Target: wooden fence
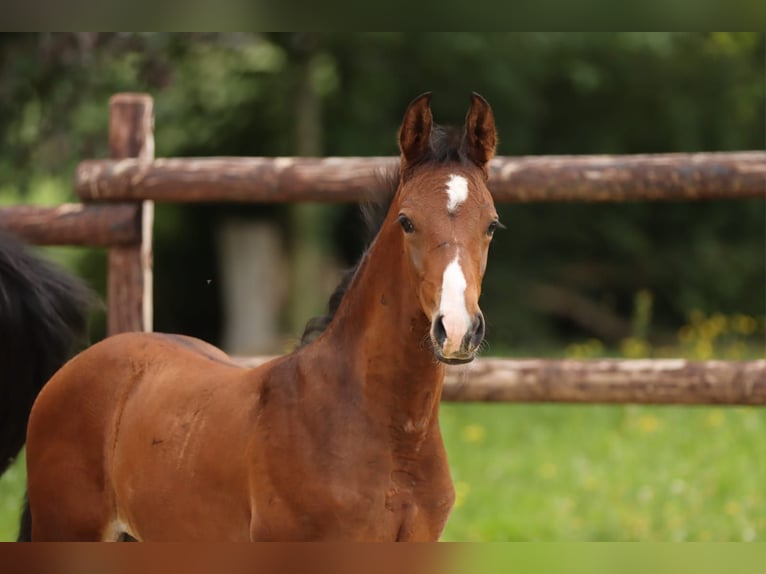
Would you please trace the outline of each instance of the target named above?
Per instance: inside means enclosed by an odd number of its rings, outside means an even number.
[[[75,187],[82,203],[50,208],[19,206],[0,209],[0,223],[33,243],[98,246],[108,248],[108,334],[130,331],[152,331],[152,251],[153,202],[229,202],[357,201],[365,197],[377,170],[395,165],[397,157],[346,158],[228,158],[154,159],[153,100],[145,94],[118,94],[110,99],[109,139],[111,159],[83,161],[77,168]],[[630,360],[560,360],[483,358],[466,367],[448,367],[444,400],[463,401],[766,405],[766,360],[746,361]],[[605,156],[498,157],[492,161],[489,186],[497,202],[543,202],[566,201],[602,202],[766,198],[766,151],[751,152]],[[262,363],[267,358],[244,358],[237,361],[250,366]]]

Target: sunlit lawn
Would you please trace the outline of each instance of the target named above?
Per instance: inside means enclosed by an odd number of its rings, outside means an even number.
[[[766,539],[766,409],[751,408],[524,405],[461,405],[446,405],[442,410],[443,428],[458,496],[457,504],[445,533],[445,540],[709,540],[722,541]]]
[[[766,409],[750,408],[445,404],[442,409],[442,425],[459,498],[445,532],[445,540],[766,540]],[[0,540],[12,540],[16,533],[18,509],[25,482],[21,463],[0,479]]]

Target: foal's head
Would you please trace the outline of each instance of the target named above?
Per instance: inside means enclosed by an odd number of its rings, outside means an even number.
[[[406,111],[399,132],[399,143],[401,154],[400,183],[385,225],[398,226],[397,232],[403,235],[404,253],[412,267],[416,291],[423,311],[431,323],[430,336],[436,358],[448,364],[472,361],[485,333],[485,322],[478,304],[489,245],[495,230],[500,224],[487,184],[489,162],[494,154],[497,139],[492,109],[479,94],[473,94],[463,131],[452,133],[433,125],[430,107],[430,94],[424,94],[413,101]]]

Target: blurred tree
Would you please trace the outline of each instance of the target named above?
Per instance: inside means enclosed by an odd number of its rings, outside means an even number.
[[[292,245],[291,256],[289,327],[291,332],[300,334],[308,317],[325,313],[327,294],[319,291],[316,287],[323,285],[333,248],[329,240],[332,232],[333,214],[337,209],[332,206],[313,203],[297,203],[289,206],[289,231]],[[324,60],[318,33],[296,33],[279,39],[287,39],[291,62],[295,62],[294,117],[294,142],[291,155],[319,157],[323,155],[322,93],[324,88],[321,77]]]

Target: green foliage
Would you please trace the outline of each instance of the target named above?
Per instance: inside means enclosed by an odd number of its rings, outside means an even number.
[[[631,335],[621,340],[617,349],[608,349],[601,340],[594,338],[568,344],[564,352],[567,358],[596,358],[614,354],[630,359],[649,358],[666,358],[681,357],[694,360],[724,359],[729,360],[750,360],[762,357],[764,351],[763,342],[766,337],[766,316],[759,318],[739,313],[730,315],[715,313],[708,316],[697,309],[690,311],[688,323],[680,327],[673,339],[664,340],[659,344],[652,344],[647,335],[651,322],[651,295],[647,290],[637,294]]]

